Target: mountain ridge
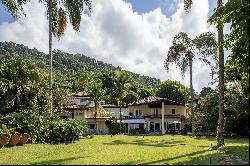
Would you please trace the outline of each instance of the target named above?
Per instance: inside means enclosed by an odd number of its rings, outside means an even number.
[[[87,56],[83,54],[78,54],[80,53],[74,54],[69,53],[59,50],[53,50],[53,68],[56,70],[61,72],[65,74],[74,74],[72,75],[79,74],[84,70],[89,71],[111,71],[119,69],[121,69],[121,67],[116,67],[113,65]],[[18,44],[13,42],[0,42],[0,54],[5,55],[11,54],[15,54],[25,59],[25,58],[30,59],[40,68],[48,69],[49,63],[49,55],[37,50],[36,48],[31,49],[31,48],[22,44]],[[160,79],[155,78],[139,74],[132,72],[125,70],[132,75],[134,79],[148,87],[153,87],[157,88],[159,87],[161,82]]]

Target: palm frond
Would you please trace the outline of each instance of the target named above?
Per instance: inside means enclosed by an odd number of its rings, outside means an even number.
[[[0,1],[7,9],[13,17],[17,17],[21,14],[25,15],[26,16],[23,10],[23,7],[22,6],[28,2],[30,1],[28,0],[17,0],[19,1],[13,0],[0,0]]]
[[[58,13],[58,28],[56,34],[59,39],[61,36],[63,36],[64,33],[67,26],[67,19],[65,10],[61,8],[59,8]]]
[[[192,8],[193,0],[184,0],[184,8],[186,12],[190,12],[191,6]]]
[[[215,38],[214,33],[208,32],[204,33],[203,33],[198,36],[194,39],[193,38],[193,42],[201,55],[203,55],[204,58],[211,57],[215,60],[218,61],[218,58],[216,57],[217,43]]]
[[[168,72],[170,63],[176,62],[174,63],[181,69],[181,73],[183,77],[190,64],[190,61],[192,61],[193,55],[194,46],[191,39],[190,39],[186,33],[182,32],[180,32],[175,36],[173,40],[172,45],[167,53],[167,57],[164,63],[164,66]]]

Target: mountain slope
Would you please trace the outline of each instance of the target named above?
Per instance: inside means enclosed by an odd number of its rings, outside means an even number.
[[[58,50],[54,50],[53,53],[53,68],[56,70],[61,72],[66,75],[71,74],[75,75],[80,73],[85,70],[88,71],[111,71],[119,69],[121,69],[120,67],[116,67],[110,64],[99,61],[93,58],[91,58],[81,54],[71,54]],[[11,54],[15,54],[25,59],[29,59],[36,63],[37,66],[41,68],[48,69],[49,63],[49,56],[46,54],[37,50],[38,49],[29,49],[28,47],[21,44],[17,44],[12,42],[0,42],[0,54],[4,55]],[[138,74],[131,72],[128,71],[136,80],[147,86],[154,87],[159,87],[160,83],[160,79],[153,78],[151,77]]]

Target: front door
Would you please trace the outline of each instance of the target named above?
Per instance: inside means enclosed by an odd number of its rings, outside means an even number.
[[[160,130],[160,123],[155,123],[155,132],[159,132]]]
[[[150,132],[154,132],[154,122],[150,122]]]

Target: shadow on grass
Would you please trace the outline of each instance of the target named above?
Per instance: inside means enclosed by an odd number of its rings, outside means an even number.
[[[226,154],[230,154],[235,156],[239,156],[241,158],[245,160],[249,160],[249,146],[223,146],[225,147],[221,147],[220,150],[221,151],[225,152]]]
[[[136,161],[132,161],[125,163],[122,164],[126,165],[148,165],[157,164],[161,164],[168,165],[170,161],[182,158],[183,157],[190,157],[200,154],[202,154],[208,150],[201,150],[203,151],[198,151],[188,154],[178,156],[170,158],[167,158],[159,160],[152,161],[146,162]]]
[[[248,147],[246,146],[225,146],[220,149],[221,152],[224,152],[229,155],[226,156],[222,154],[224,153],[220,154],[218,150],[216,153],[203,155],[204,152],[207,152],[207,150],[203,150],[194,152],[187,154],[174,157],[170,158],[166,158],[164,159],[146,162],[137,160],[138,161],[130,161],[122,164],[127,165],[149,165],[156,164],[161,165],[159,164],[167,165],[171,164],[178,165],[226,165],[230,164],[243,165],[248,165],[249,161]],[[174,162],[172,161],[177,160],[182,158],[187,156],[187,160],[180,162]],[[248,156],[247,158],[241,157],[243,156]],[[236,157],[239,156],[239,158]]]
[[[173,141],[169,142],[164,140],[159,141],[155,141],[149,140],[149,142],[148,142],[145,140],[136,140],[131,142],[127,142],[119,140],[115,140],[110,143],[104,143],[102,144],[109,145],[131,145],[146,146],[161,147],[165,147],[176,146],[177,143],[181,143],[185,141]]]
[[[60,165],[65,163],[63,162],[75,160],[82,158],[85,158],[83,157],[69,157],[67,158],[60,159],[50,160],[46,160],[38,162],[31,163],[30,165]]]
[[[249,164],[249,159],[248,146],[224,146],[219,149],[218,153],[213,154],[203,155],[196,157],[194,157],[189,160],[188,161],[175,163],[175,164],[180,165],[192,165],[196,164],[211,165],[226,165],[230,163],[230,164],[243,165],[247,165],[247,161]],[[224,153],[222,153],[220,154],[219,151]],[[225,153],[226,155],[223,154]]]

